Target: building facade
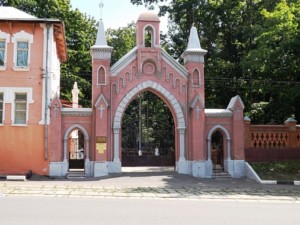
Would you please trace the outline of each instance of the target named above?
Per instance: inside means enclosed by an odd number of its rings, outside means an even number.
[[[57,20],[39,19],[16,9],[12,7],[5,7],[1,6],[0,9],[0,135],[1,139],[0,150],[0,174],[21,174],[26,173],[31,170],[39,174],[49,174],[49,146],[47,145],[48,139],[48,126],[50,122],[50,112],[48,105],[56,94],[59,93],[60,83],[60,63],[66,61],[66,46],[64,36],[64,26],[62,22]]]
[[[162,100],[170,110],[174,121],[174,140],[174,165],[178,173],[207,178],[212,177],[214,166],[218,164],[232,177],[239,178],[245,176],[244,132],[243,103],[239,96],[232,98],[226,109],[205,109],[204,57],[206,52],[201,46],[196,28],[192,26],[186,50],[182,55],[184,63],[183,66],[160,47],[160,21],[158,16],[150,11],[139,15],[136,26],[136,46],[111,67],[112,47],[107,45],[103,21],[99,20],[99,26],[95,45],[91,46],[92,62],[92,108],[78,108],[78,87],[75,83],[73,90],[73,108],[64,108],[59,96],[59,63],[66,59],[63,24],[54,20],[41,20],[34,18],[18,20],[0,21],[0,39],[5,53],[0,55],[3,62],[0,66],[0,103],[3,107],[0,134],[5,144],[1,146],[1,173],[24,172],[31,170],[35,173],[53,176],[66,176],[72,168],[82,168],[86,176],[98,177],[122,172],[122,120],[126,109],[136,96],[145,92],[150,92]],[[221,136],[220,148],[215,146],[213,141],[215,132]]]
[[[95,45],[91,47],[93,69],[92,74],[92,108],[63,108],[58,97],[51,103],[50,143],[51,141],[50,176],[64,176],[68,173],[71,164],[70,155],[70,136],[75,131],[81,133],[82,138],[75,143],[82,148],[84,153],[84,165],[85,175],[97,177],[122,172],[122,119],[127,107],[137,95],[146,91],[151,92],[157,96],[167,105],[171,112],[175,123],[175,137],[174,144],[175,160],[174,164],[177,172],[183,174],[188,174],[198,177],[212,177],[214,161],[212,137],[215,132],[219,132],[222,137],[222,154],[219,158],[219,162],[232,177],[244,177],[244,139],[243,135],[244,125],[243,112],[244,106],[239,96],[232,98],[227,109],[205,109],[204,58],[206,51],[201,46],[196,28],[192,26],[186,51],[182,55],[184,66],[180,64],[161,48],[160,41],[159,16],[147,11],[139,16],[136,26],[136,46],[111,67],[110,63],[112,47],[108,46],[105,37],[104,23],[100,21]],[[72,91],[77,92],[76,88]]]

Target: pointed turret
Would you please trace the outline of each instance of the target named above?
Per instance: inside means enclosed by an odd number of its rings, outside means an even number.
[[[109,59],[110,61],[111,57],[111,53],[113,48],[107,45],[105,33],[104,24],[102,18],[102,14],[100,17],[98,28],[95,45],[91,47],[91,51],[93,59],[105,59],[103,60]],[[101,3],[99,4],[101,11],[104,5]]]
[[[107,44],[105,34],[104,24],[102,20],[103,19],[100,19],[98,29],[96,40],[95,46],[99,46],[100,48],[100,46],[104,47],[108,47]]]
[[[204,62],[204,57],[207,52],[206,50],[202,49],[200,43],[199,38],[196,27],[192,26],[190,33],[189,40],[187,48],[181,57],[184,59],[184,64],[188,63],[189,62]]]

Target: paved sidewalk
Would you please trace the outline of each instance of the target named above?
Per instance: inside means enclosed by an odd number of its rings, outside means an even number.
[[[42,196],[65,197],[109,198],[136,198],[141,199],[146,198],[157,199],[192,199],[196,200],[207,199],[218,199],[254,201],[284,201],[300,203],[300,187],[292,185],[263,185],[247,179],[200,179],[185,175],[181,175],[167,168],[160,168],[158,172],[156,168],[142,168],[132,168],[128,169],[124,168],[122,174],[110,175],[106,177],[98,178],[72,179],[70,180],[62,178],[51,178],[43,176],[33,176],[30,180],[25,182],[17,181],[0,181],[0,196]]]

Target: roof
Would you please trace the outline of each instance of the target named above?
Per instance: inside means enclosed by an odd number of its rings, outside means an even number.
[[[7,22],[29,23],[49,23],[53,25],[54,32],[54,36],[56,43],[58,56],[61,62],[65,62],[67,59],[67,49],[66,45],[65,32],[64,23],[61,21],[57,19],[41,19],[31,15],[13,7],[1,6],[0,7],[0,22],[4,21]]]
[[[231,98],[231,99],[227,107],[227,109],[232,110],[234,110],[235,107],[238,103],[239,102],[242,109],[246,108],[245,107],[242,100],[241,99],[239,95],[234,96],[236,97]]]
[[[0,7],[0,18],[3,19],[37,19],[37,17],[31,15],[13,7],[1,6]]]
[[[205,109],[205,116],[208,117],[221,118],[232,117],[233,114],[231,110],[225,109]]]
[[[138,16],[138,21],[157,21],[159,22],[160,20],[158,16],[158,15],[153,12],[149,11],[141,13],[139,17]]]

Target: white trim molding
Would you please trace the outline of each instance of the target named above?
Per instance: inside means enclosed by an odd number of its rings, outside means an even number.
[[[10,34],[4,32],[0,30],[0,40],[4,40],[5,42],[5,46],[4,61],[4,65],[2,66],[0,66],[0,70],[6,70],[7,57],[7,53],[8,47],[7,49],[7,44],[10,43]]]
[[[2,87],[1,86],[0,91],[4,93],[4,104],[9,103],[11,104],[11,125],[16,126],[26,126],[28,122],[29,118],[29,108],[30,110],[29,104],[33,104],[34,103],[33,96],[33,92],[32,88],[18,87]],[[15,93],[26,93],[27,95],[26,118],[26,124],[14,124],[15,112]]]
[[[33,44],[33,34],[30,34],[26,32],[23,30],[21,30],[21,31],[14,34],[13,33],[12,39],[12,43],[14,43],[13,61],[13,70],[18,71],[29,71],[30,67],[31,44]],[[17,43],[20,41],[28,42],[28,63],[26,67],[21,67],[17,66]]]

